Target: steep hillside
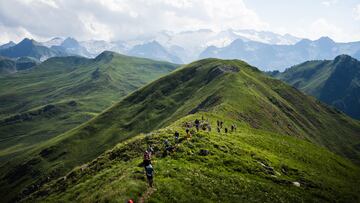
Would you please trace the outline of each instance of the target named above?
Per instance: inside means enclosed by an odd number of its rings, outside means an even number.
[[[17,59],[13,59],[5,57],[0,56],[0,75],[4,74],[8,74],[15,73],[19,71],[26,70],[31,68],[35,66],[39,63],[39,61],[33,58],[27,57],[21,57]]]
[[[119,55],[111,52],[105,52],[94,59],[88,59],[77,57],[51,58],[31,70],[1,77],[0,98],[1,102],[0,107],[0,152],[1,168],[7,167],[5,161],[19,158],[20,162],[26,158],[25,153],[47,140],[87,121],[131,92],[149,82],[175,69],[177,65],[164,62],[159,62],[150,60]]]
[[[227,46],[221,47],[210,46],[200,54],[199,58],[207,58],[212,57],[226,59],[239,59],[247,61],[250,64],[259,67],[263,70],[267,71],[272,70],[278,70],[282,71],[286,68],[299,63],[310,60],[315,60],[332,59],[341,54],[346,54],[356,56],[356,52],[360,51],[360,42],[338,43],[327,37],[322,37],[317,40],[311,41],[312,40],[303,39],[295,44],[287,45],[276,45],[253,41],[246,41],[241,39],[237,39]]]
[[[353,118],[360,119],[360,62],[350,56],[344,55],[340,55],[333,60],[321,61],[309,61],[290,68],[283,72],[275,75],[278,78],[309,94],[314,96],[324,102],[337,108]]]
[[[120,144],[88,163],[76,168],[63,177],[53,180],[25,199],[26,202],[127,202],[130,198],[137,202],[339,202],[358,202],[360,198],[358,185],[360,181],[360,168],[347,160],[311,143],[288,136],[257,130],[228,117],[221,117],[213,113],[198,113],[194,115],[186,116],[168,127],[145,135],[141,135]],[[201,119],[203,116],[212,126],[216,126],[216,120],[221,119],[226,127],[234,123],[238,125],[237,131],[228,133],[217,133],[214,129],[210,133],[202,130],[187,140],[183,125],[184,122],[193,122],[196,118]],[[152,160],[155,171],[154,188],[148,188],[142,165],[142,152],[151,144],[155,151]],[[175,149],[172,153],[166,153],[163,142],[167,138]],[[176,144],[173,136],[176,131],[180,132],[180,143]]]
[[[111,52],[105,52],[94,59],[89,59],[77,57],[52,58],[42,63],[38,66],[29,71],[1,77],[0,98],[1,102],[0,107],[0,159],[6,159],[11,158],[14,153],[17,154],[28,148],[74,127],[88,120],[98,113],[107,108],[124,96],[151,81],[175,69],[177,65],[164,62],[158,62],[150,60],[119,55]]]
[[[96,157],[119,142],[141,133],[149,132],[169,125],[185,116],[199,112],[207,112],[224,119],[235,122],[247,129],[253,128],[277,134],[287,135],[291,137],[304,140],[324,147],[355,162],[359,162],[360,158],[359,148],[360,138],[358,133],[360,129],[360,123],[351,119],[339,112],[322,104],[311,97],[306,96],[297,90],[277,80],[270,78],[255,68],[241,61],[231,60],[206,59],[201,61],[195,62],[160,79],[131,94],[118,103],[84,125],[63,134],[40,145],[35,149],[22,155],[27,157],[26,161],[20,161],[14,160],[2,168],[2,186],[1,191],[7,191],[12,187],[14,192],[20,192],[22,187],[29,186],[23,191],[23,195],[29,194],[49,179],[62,175],[75,166],[80,165]],[[7,194],[7,198],[15,194]]]
[[[3,57],[0,56],[0,75],[4,74],[15,73],[16,71],[16,62],[13,60],[9,58]]]

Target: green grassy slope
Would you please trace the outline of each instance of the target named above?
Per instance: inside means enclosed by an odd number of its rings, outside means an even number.
[[[170,63],[120,55],[112,52],[105,52],[94,59],[89,59],[78,57],[62,57],[52,58],[29,70],[10,75],[0,76],[1,85],[0,90],[0,152],[1,168],[7,167],[8,161],[18,158],[22,161],[27,158],[24,154],[42,142],[73,128],[87,121],[126,95],[147,83],[175,69],[177,65]]]
[[[170,126],[147,135],[140,135],[120,144],[89,163],[76,168],[62,178],[54,180],[29,197],[24,201],[35,202],[125,202],[130,198],[139,203],[141,199],[149,202],[336,202],[360,202],[360,190],[357,186],[360,182],[360,168],[349,161],[323,148],[305,141],[292,137],[254,129],[245,124],[226,117],[220,117],[219,113],[199,113],[185,117],[177,121]],[[191,139],[186,140],[183,122],[191,122],[202,115],[215,127],[217,118],[225,121],[225,127],[235,123],[239,126],[236,133],[210,132],[201,131],[193,135]],[[149,143],[155,148],[153,163],[155,170],[155,190],[147,187],[142,166],[142,153]],[[165,156],[163,142],[167,138],[176,148],[175,152]],[[181,143],[176,146],[173,135],[176,129],[181,135]],[[294,182],[300,183],[300,187],[295,187]],[[201,153],[201,150],[207,150],[209,154]]]
[[[337,108],[353,118],[360,119],[360,62],[346,55],[340,55],[333,60],[321,61],[309,61],[298,65],[288,69],[282,73],[275,75],[275,77],[282,80],[306,93],[314,96],[324,102]]]
[[[12,191],[17,192],[23,187],[30,184],[36,184],[25,189],[24,194],[30,193],[50,177],[57,177],[63,174],[73,167],[91,160],[119,142],[134,136],[142,132],[149,132],[167,126],[189,114],[204,111],[236,121],[253,128],[279,134],[287,135],[305,140],[325,147],[356,162],[360,160],[359,146],[360,138],[358,133],[360,129],[360,123],[349,118],[343,114],[328,107],[278,80],[273,79],[265,75],[258,70],[241,61],[235,60],[227,60],[207,59],[195,62],[164,77],[138,90],[84,125],[63,134],[40,145],[35,149],[25,154],[27,161],[18,162],[14,160],[15,167],[6,168],[3,172],[2,182],[9,184],[1,191],[7,191],[9,187],[19,189]]]
[[[0,135],[1,141],[0,145],[1,149],[0,154],[4,155],[13,152],[8,148],[13,148],[13,144],[32,143],[38,144],[40,141],[49,139],[53,136],[66,131],[88,120],[98,113],[102,111],[116,102],[122,97],[154,79],[171,71],[177,66],[164,62],[158,62],[150,60],[119,55],[111,52],[105,52],[94,59],[89,59],[77,57],[51,58],[32,70],[0,78],[2,85],[0,88],[0,100],[2,101],[0,105]],[[43,112],[43,108],[51,107],[48,112]]]
[[[2,84],[0,88],[0,155],[0,159],[13,158],[12,154],[28,148],[61,133],[62,133],[88,120],[116,102],[122,97],[149,82],[173,70],[177,65],[164,62],[160,62],[144,59],[124,56],[109,52],[105,52],[94,59],[89,59],[77,57],[68,57],[52,58],[31,70],[12,75],[8,75],[0,78]]]

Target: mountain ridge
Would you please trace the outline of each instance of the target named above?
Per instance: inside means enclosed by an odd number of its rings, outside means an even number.
[[[235,30],[231,29],[217,32],[207,29],[193,31],[188,31],[176,33],[168,31],[164,31],[153,34],[147,34],[129,39],[117,41],[93,40],[78,41],[74,38],[70,37],[64,38],[60,37],[56,37],[48,41],[38,43],[56,52],[61,52],[56,54],[56,56],[67,55],[77,55],[91,58],[95,57],[105,50],[114,51],[122,54],[133,55],[158,60],[164,60],[179,64],[192,62],[199,59],[212,57],[226,59],[239,59],[244,60],[255,66],[267,71],[277,69],[281,71],[288,67],[308,60],[323,59],[331,59],[340,54],[347,54],[359,59],[360,47],[360,42],[336,42],[328,37],[321,37],[315,40],[302,39],[289,35],[281,35],[265,31],[243,30]],[[46,58],[50,56],[45,54]],[[69,45],[73,47],[65,47]]]
[[[199,58],[205,58],[212,57],[224,59],[239,59],[244,60],[253,65],[262,68],[262,70],[278,70],[282,71],[286,68],[304,61],[313,60],[317,60],[332,59],[341,54],[347,54],[355,56],[357,51],[360,50],[360,42],[344,43],[337,43],[328,37],[322,37],[313,41],[307,39],[303,39],[300,41],[293,45],[271,45],[259,42],[251,41],[247,42],[241,39],[237,39],[227,46],[220,48],[212,46],[207,48],[200,54]]]
[[[244,127],[289,136],[324,147],[355,162],[359,160],[359,152],[357,146],[360,138],[357,133],[360,128],[360,123],[302,93],[278,80],[273,79],[265,75],[258,69],[238,60],[205,59],[190,64],[165,76],[134,92],[95,118],[82,125],[55,138],[47,141],[27,154],[28,161],[13,167],[29,167],[31,171],[36,171],[40,173],[29,185],[28,171],[15,183],[11,187],[27,187],[25,196],[34,191],[30,185],[44,184],[46,177],[56,178],[64,174],[72,168],[92,160],[119,142],[124,141],[141,133],[147,133],[165,127],[190,114],[205,112],[231,120]],[[17,174],[14,170],[6,171],[3,181]],[[45,157],[41,155],[41,151],[48,152]],[[83,147],[79,148],[79,142]]]
[[[23,57],[32,57],[42,61],[46,60],[48,58],[55,56],[66,56],[66,53],[61,52],[50,49],[44,46],[32,39],[26,38],[25,37],[22,41],[15,45],[7,48],[5,49],[0,50],[0,55],[12,58]]]
[[[360,62],[348,55],[339,55],[332,60],[328,60],[320,61],[322,60],[309,61],[292,67],[281,73],[276,73],[275,77],[280,79],[309,94],[314,96],[320,100],[341,110],[350,116],[357,119],[360,119],[359,98],[360,86],[359,82],[360,74]]]

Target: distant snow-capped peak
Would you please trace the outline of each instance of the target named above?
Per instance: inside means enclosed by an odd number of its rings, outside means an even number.
[[[55,37],[47,41],[43,42],[41,42],[42,45],[50,48],[52,46],[60,46],[63,42],[65,39],[66,38],[59,37]]]

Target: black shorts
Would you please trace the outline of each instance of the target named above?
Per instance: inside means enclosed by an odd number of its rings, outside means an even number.
[[[153,180],[153,176],[150,176],[146,175],[148,180],[151,181]]]

